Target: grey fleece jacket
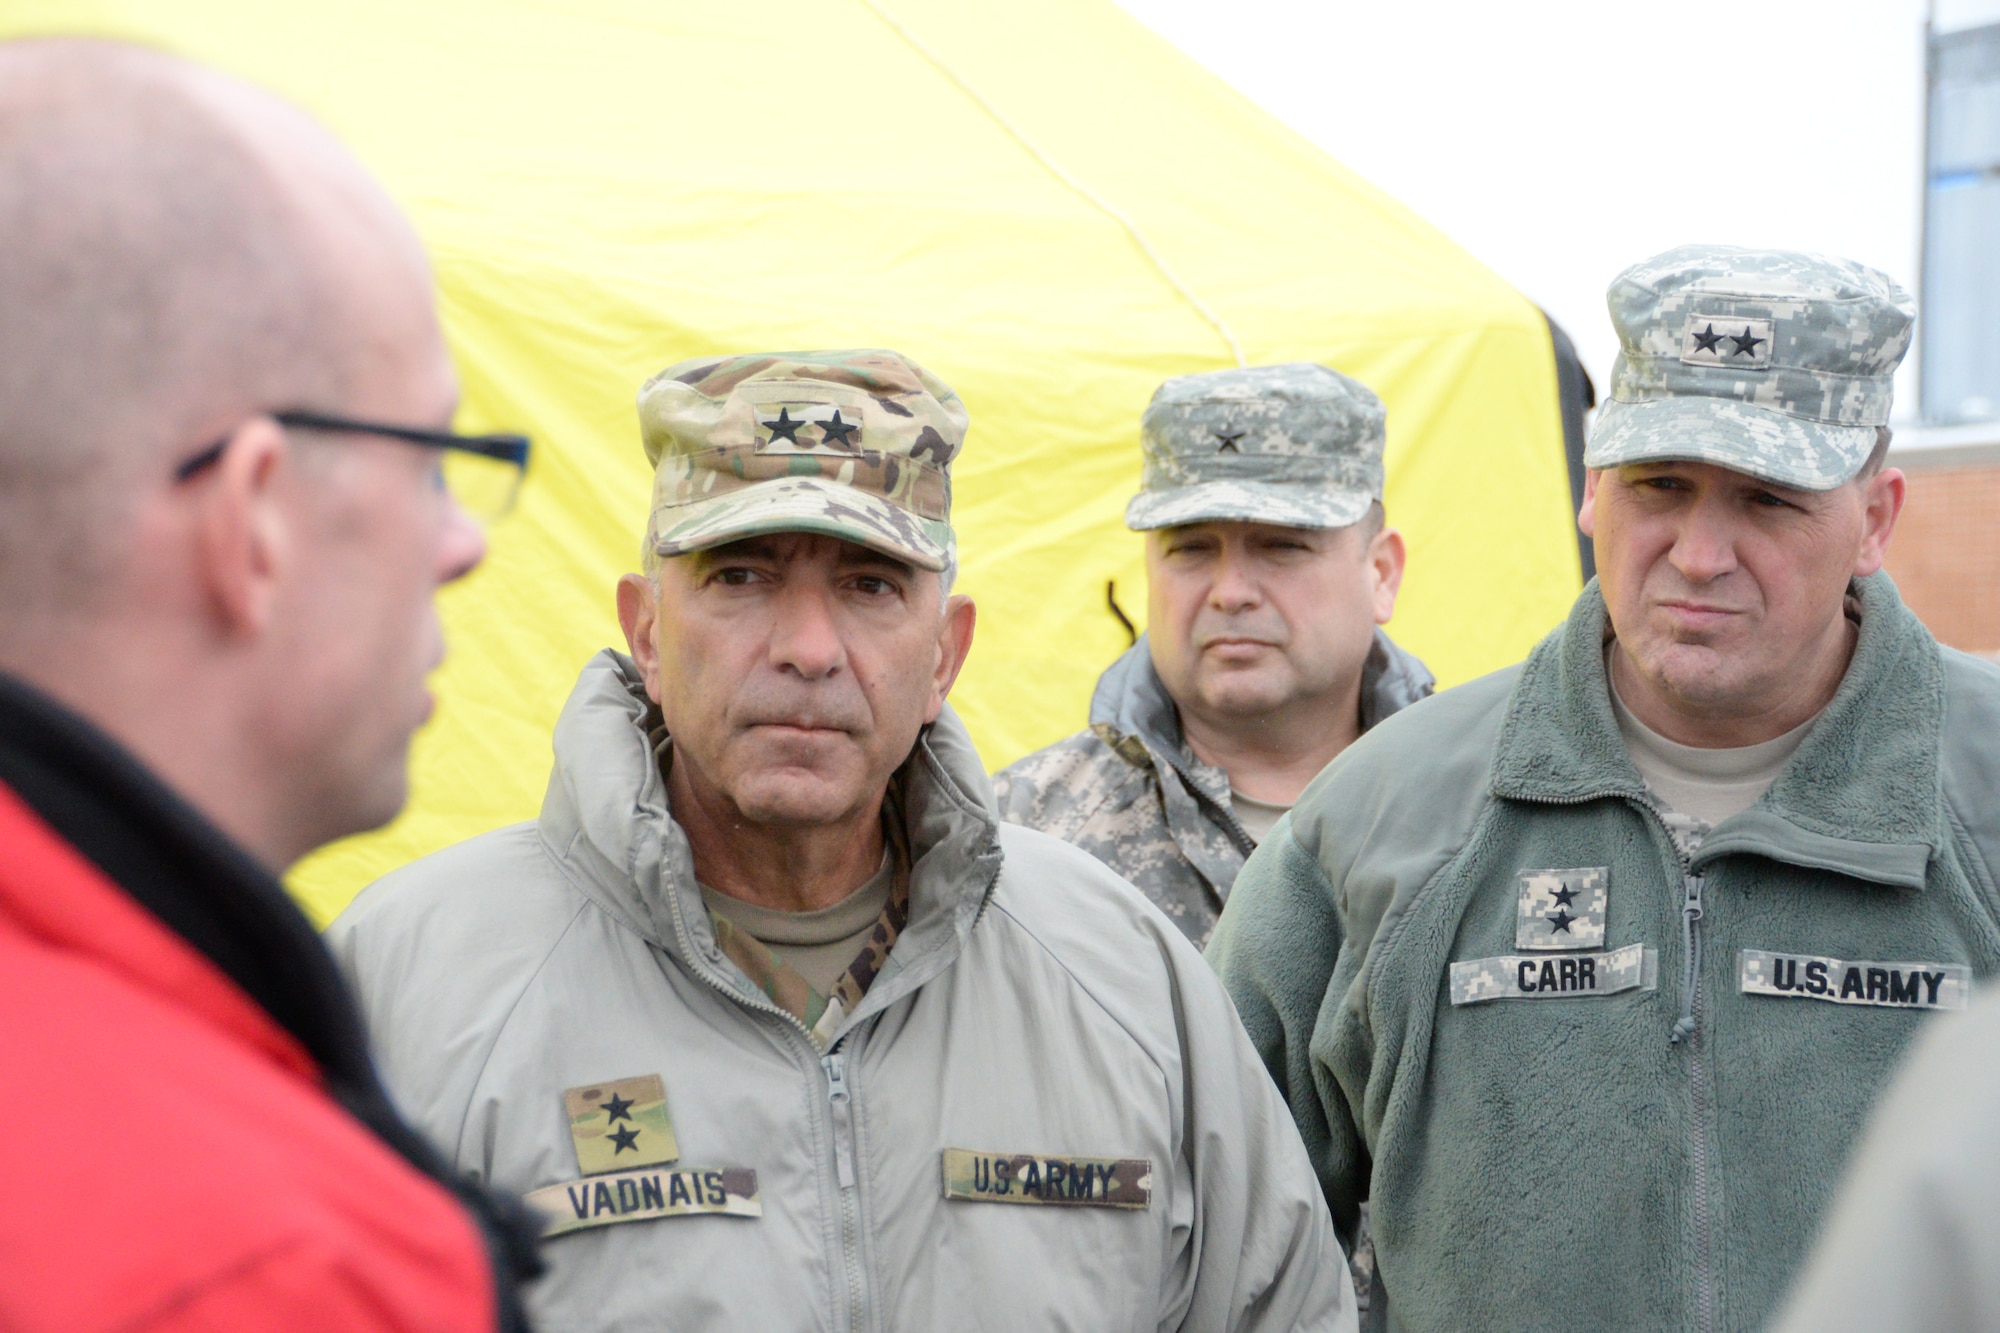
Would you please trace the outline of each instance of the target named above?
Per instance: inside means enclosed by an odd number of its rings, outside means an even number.
[[[1254,843],[1232,810],[1229,775],[1197,758],[1184,739],[1177,708],[1155,668],[1144,635],[1100,676],[1090,704],[1089,728],[1021,759],[995,776],[994,785],[1002,818],[1054,835],[1091,853],[1147,895],[1198,946],[1205,944]],[[1434,679],[1422,663],[1378,629],[1364,664],[1361,685],[1362,731],[1434,691]]]
[[[997,823],[985,775],[963,729],[948,712],[918,743],[900,786],[912,857],[909,918],[879,975],[823,1051],[718,948],[644,728],[648,706],[629,659],[608,651],[590,662],[556,726],[556,764],[540,821],[494,832],[418,862],[368,889],[330,931],[330,940],[365,1007],[389,1085],[407,1114],[471,1176],[522,1192],[579,1182],[565,1090],[657,1073],[684,1167],[755,1172],[761,1217],[704,1214],[630,1219],[555,1236],[544,1244],[550,1272],[531,1292],[531,1309],[545,1329],[1353,1329],[1354,1311],[1344,1263],[1295,1130],[1212,973],[1164,917],[1094,860],[1049,837]],[[944,1197],[944,1150],[1149,1163],[1151,1200],[1133,1209]],[[626,1203],[585,1186],[578,1196],[600,1221]]]
[[[1394,1324],[1406,1328],[1756,1328],[1771,1314],[1812,1237],[1870,1106],[1933,1002],[1952,1003],[1966,972],[1982,978],[2000,966],[2000,912],[1992,871],[2000,857],[2000,669],[1939,647],[1880,574],[1858,584],[1859,643],[1838,693],[1763,799],[1713,829],[1685,865],[1628,758],[1612,714],[1602,661],[1607,619],[1594,582],[1562,626],[1521,666],[1450,691],[1390,719],[1329,766],[1244,869],[1209,951],[1300,1124],[1328,1199],[1344,1226],[1368,1197],[1380,1279]],[[1541,951],[1559,913],[1602,925],[1602,942]],[[1575,903],[1549,906],[1556,880]]]

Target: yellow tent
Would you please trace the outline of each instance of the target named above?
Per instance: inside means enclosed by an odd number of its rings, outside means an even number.
[[[964,588],[981,604],[978,644],[954,699],[994,767],[1081,726],[1093,679],[1127,641],[1104,604],[1108,579],[1136,618],[1145,608],[1140,546],[1120,521],[1137,476],[1137,417],[1159,380],[1235,362],[1323,361],[1372,385],[1389,406],[1388,507],[1412,554],[1394,633],[1451,683],[1512,661],[1559,618],[1579,583],[1549,332],[1534,307],[1431,228],[1232,92],[1105,0],[731,0],[352,0],[309,6],[252,0],[5,0],[0,32],[93,31],[147,39],[265,82],[321,114],[411,210],[435,257],[448,331],[465,384],[463,427],[530,430],[538,449],[521,506],[493,535],[488,566],[444,597],[452,655],[440,678],[441,715],[415,746],[412,807],[390,829],[329,849],[296,868],[292,887],[322,921],[373,876],[424,852],[538,809],[553,719],[588,654],[621,640],[611,608],[614,577],[633,566],[648,490],[632,401],[643,377],[698,353],[833,346],[892,346],[917,358],[960,390],[973,421],[956,488]]]

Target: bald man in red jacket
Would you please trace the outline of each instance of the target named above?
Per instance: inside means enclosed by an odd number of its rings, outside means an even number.
[[[537,1264],[519,1211],[458,1180],[391,1109],[374,1074],[358,1015],[321,944],[275,876],[313,846],[386,821],[403,804],[406,745],[431,706],[424,679],[442,652],[432,593],[479,563],[484,538],[438,481],[456,387],[436,321],[425,257],[393,205],[331,138],[295,109],[246,85],[158,53],[101,41],[47,40],[0,44],[0,1329],[15,1330],[474,1330],[523,1326],[514,1284]]]

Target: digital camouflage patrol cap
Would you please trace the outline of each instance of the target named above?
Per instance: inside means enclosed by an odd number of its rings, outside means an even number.
[[[1868,459],[1890,411],[1893,376],[1910,343],[1915,309],[1907,293],[1887,275],[1849,260],[1811,254],[1708,245],[1679,247],[1627,269],[1612,282],[1606,300],[1622,347],[1613,369],[1611,398],[1597,412],[1584,461],[1592,469],[1667,460],[1708,462],[1784,486],[1826,491],[1853,478]]]
[[[1139,531],[1210,521],[1249,521],[1304,528],[1341,528],[1359,521],[1382,495],[1385,410],[1369,388],[1320,364],[1303,362],[1202,373],[1169,379],[1155,392],[1142,418],[1142,488],[1126,511],[1127,527]]]
[[[894,351],[841,350],[697,358],[668,368],[642,386],[638,402],[644,447],[657,472],[646,539],[649,549],[664,558],[772,532],[812,532],[852,541],[936,572],[954,558],[949,465],[962,445],[969,420],[965,407],[948,385]]]

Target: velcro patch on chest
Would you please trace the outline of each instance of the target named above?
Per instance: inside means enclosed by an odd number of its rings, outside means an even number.
[[[1528,950],[1577,950],[1602,948],[1605,940],[1608,879],[1608,867],[1584,867],[1565,869],[1523,870],[1517,874],[1517,948]]]
[[[1152,1187],[1150,1159],[1118,1159],[1059,1155],[990,1153],[948,1147],[941,1154],[942,1194],[946,1199],[1014,1204],[1145,1209],[1149,1207]]]
[[[1910,962],[1852,961],[1829,957],[1744,949],[1739,954],[1739,992],[1777,997],[1817,999],[1842,1004],[1929,1010],[1962,1010],[1969,1005],[1972,987],[1971,968],[1963,964]]]
[[[1510,999],[1560,999],[1608,996],[1635,990],[1655,990],[1657,985],[1657,950],[1639,943],[1614,950],[1579,954],[1507,955],[1450,964],[1451,1003],[1463,1005]]]
[[[755,1170],[744,1168],[710,1169],[684,1168],[624,1171],[546,1187],[527,1193],[525,1201],[545,1219],[544,1238],[582,1229],[661,1218],[707,1214],[761,1217],[761,1204]]]
[[[580,1169],[586,1175],[671,1163],[680,1155],[667,1109],[663,1080],[657,1073],[566,1089],[563,1101]]]

